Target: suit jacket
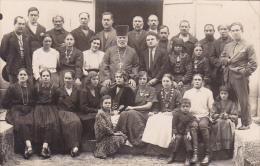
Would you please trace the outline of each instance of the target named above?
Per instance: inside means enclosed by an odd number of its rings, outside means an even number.
[[[24,33],[28,35],[30,39],[31,43],[31,49],[32,53],[37,49],[41,47],[42,47],[43,39],[42,37],[45,32],[46,32],[46,28],[38,23],[37,24],[36,34],[33,33],[28,24],[27,22],[26,25],[24,29]]]
[[[145,30],[141,30],[140,35],[138,39],[137,40],[136,35],[134,29],[133,31],[128,32],[128,45],[134,49],[135,49],[135,50],[139,57],[140,57],[141,53],[147,48],[146,40],[146,36],[147,32]]]
[[[17,36],[16,36],[15,32],[11,32],[9,33],[4,35],[2,39],[0,50],[0,55],[2,59],[6,62],[6,67],[8,75],[9,74],[16,75],[18,74],[18,70],[22,67],[21,60],[21,56],[20,49]],[[25,62],[26,68],[29,74],[32,74],[32,66],[31,51],[30,40],[28,35],[24,34],[22,36],[24,51]]]
[[[221,55],[221,64],[225,66],[227,62],[227,65],[227,66],[224,70],[224,81],[227,82],[230,74],[234,75],[234,78],[238,79],[242,79],[243,77],[247,77],[249,76],[256,70],[257,66],[257,61],[255,51],[253,45],[242,39],[238,44],[233,54],[233,51],[236,44],[236,42],[235,41],[230,43],[225,46],[224,50]],[[233,69],[237,67],[241,67],[241,69],[239,70],[235,70]],[[230,61],[228,64],[228,59],[230,59]]]
[[[52,43],[51,47],[56,49],[61,46],[62,43],[64,43],[64,40],[66,36],[69,32],[62,28],[60,31],[56,31],[55,28],[52,29],[46,32],[47,33],[52,37]]]
[[[150,71],[149,68],[149,48],[148,48],[143,52],[142,53],[140,59],[140,71],[145,71],[148,73],[148,77],[153,78],[157,78],[155,79],[160,80],[164,74],[168,72],[169,63],[169,59],[166,50],[162,48],[157,46],[154,55],[154,61],[152,65]]]
[[[78,28],[74,29],[71,33],[73,34],[75,41],[75,42],[74,46],[78,49],[83,52],[84,51],[90,49],[91,45],[90,41],[89,41],[91,37],[95,36],[95,33],[91,30],[89,28],[87,36],[86,36],[80,26]]]
[[[198,42],[197,38],[196,38],[189,33],[188,32],[189,36],[189,40],[185,42],[184,41],[185,48],[186,46],[186,51],[185,52],[191,56],[192,56],[192,55],[194,51],[194,44]],[[179,38],[180,33],[176,35],[177,36],[172,37],[171,42],[172,44],[172,40],[175,38]],[[171,47],[171,44],[170,45]]]
[[[116,30],[112,27],[111,31],[108,36],[106,43],[105,44],[104,37],[104,30],[98,33],[99,34],[95,35],[101,39],[101,48],[100,50],[104,52],[108,50],[111,47],[117,45],[116,34]]]

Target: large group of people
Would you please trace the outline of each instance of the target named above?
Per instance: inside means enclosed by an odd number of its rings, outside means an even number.
[[[14,18],[14,31],[4,35],[0,47],[0,56],[6,63],[2,73],[4,79],[11,83],[2,98],[2,106],[7,110],[6,121],[14,126],[14,131],[25,143],[24,157],[28,159],[33,153],[32,143],[42,143],[41,155],[46,158],[51,156],[51,146],[57,143],[63,142],[65,148],[71,150],[71,157],[80,155],[79,146],[83,130],[93,131],[96,141],[94,156],[103,159],[114,154],[121,145],[143,147],[147,144],[156,145],[163,148],[171,148],[172,152],[167,162],[172,163],[175,159],[183,139],[187,154],[185,164],[198,163],[198,147],[199,138],[203,141],[206,153],[205,157],[200,163],[205,166],[211,161],[212,151],[233,150],[234,132],[238,118],[238,108],[240,108],[242,125],[238,129],[245,130],[250,128],[250,113],[248,77],[255,71],[257,67],[255,51],[253,46],[243,39],[243,24],[234,21],[230,26],[222,24],[217,27],[221,37],[216,40],[214,36],[215,29],[211,23],[204,26],[205,38],[199,41],[189,33],[190,23],[186,20],[181,21],[179,26],[180,32],[169,40],[169,28],[165,25],[158,27],[159,21],[157,15],[151,14],[148,19],[149,30],[143,30],[144,21],[140,15],[133,18],[133,30],[129,31],[128,25],[117,25],[113,28],[113,14],[109,12],[103,12],[102,19],[103,31],[96,33],[89,29],[88,24],[90,17],[89,13],[83,12],[79,14],[80,26],[71,32],[66,31],[63,27],[64,19],[60,14],[52,18],[54,28],[46,32],[46,28],[38,23],[39,11],[35,6],[28,9],[28,23],[21,15]]]

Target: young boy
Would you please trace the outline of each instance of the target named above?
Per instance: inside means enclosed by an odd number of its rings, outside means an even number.
[[[181,107],[179,111],[175,112],[173,115],[172,129],[173,137],[172,135],[173,150],[171,155],[167,161],[168,164],[173,163],[176,157],[176,154],[181,144],[183,138],[186,151],[186,158],[185,165],[190,165],[190,158],[193,150],[192,147],[191,141],[190,126],[193,121],[196,118],[189,112],[191,105],[191,103],[189,99],[185,98],[183,98],[180,103],[181,103]]]

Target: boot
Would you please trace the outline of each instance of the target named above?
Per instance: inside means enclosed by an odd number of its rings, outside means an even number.
[[[211,153],[210,140],[209,129],[205,128],[206,129],[201,129],[201,134],[202,132],[204,146],[206,150],[206,155],[204,159],[202,160],[201,165],[208,165],[210,162],[212,151]]]
[[[210,155],[206,155],[204,159],[201,161],[201,165],[208,165],[209,164],[211,159]]]
[[[176,156],[176,152],[173,152],[167,160],[167,164],[173,163],[175,160]]]
[[[194,128],[192,128],[191,131],[193,143],[193,156],[191,160],[190,159],[190,163],[194,163],[194,164],[198,163],[198,133],[196,129]]]

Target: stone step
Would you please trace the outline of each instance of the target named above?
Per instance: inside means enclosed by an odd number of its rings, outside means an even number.
[[[13,126],[8,124],[4,121],[1,121],[0,119],[0,165],[4,165],[8,160],[12,159],[12,158],[14,154],[14,139],[13,130]]]

